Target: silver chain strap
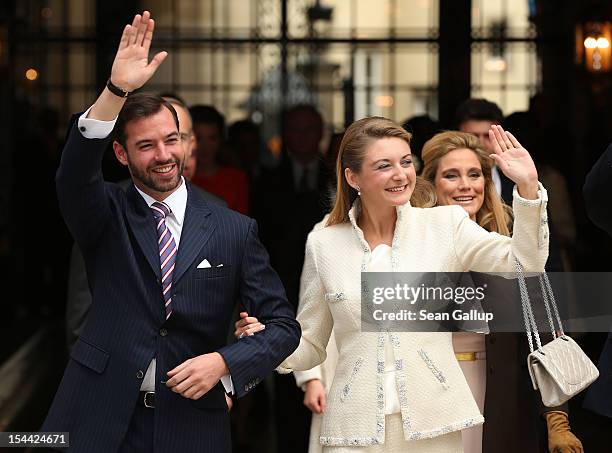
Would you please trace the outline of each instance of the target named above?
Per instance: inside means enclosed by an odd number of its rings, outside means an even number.
[[[541,350],[542,346],[537,326],[533,312],[526,284],[523,267],[519,261],[515,258],[515,265],[521,298],[521,302],[526,332],[530,349],[530,353],[534,351],[532,336],[535,337],[537,348]],[[546,272],[538,275],[547,315],[553,338],[557,338],[556,330],[554,325],[553,312],[558,325],[561,336],[565,335],[552,288]]]
[[[542,347],[535,319],[533,314],[522,266],[519,261],[515,259],[515,267],[518,280],[523,316],[530,352],[534,351],[532,335],[535,337],[538,350]]]
[[[539,278],[544,281],[549,298],[555,317],[556,318],[561,336],[565,336],[561,319],[558,310],[553,291],[547,274],[544,272]],[[554,331],[554,328],[552,319],[552,315],[548,314],[550,321]]]
[[[544,304],[546,311],[551,331],[553,338],[556,338],[556,333],[553,320],[549,303],[548,298],[548,292],[543,279],[542,275],[539,275],[539,281],[542,295]]]

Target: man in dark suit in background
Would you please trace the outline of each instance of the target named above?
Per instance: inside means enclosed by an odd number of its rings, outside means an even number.
[[[587,176],[583,190],[585,201],[585,205],[589,218],[599,227],[612,236],[612,210],[610,201],[612,194],[612,145],[611,143],[595,164]]]
[[[94,298],[87,322],[71,353],[71,358],[42,430],[70,432],[70,450],[78,452],[228,452],[230,448],[229,418],[223,389],[240,397],[249,392],[297,346],[300,332],[278,277],[270,266],[253,220],[202,200],[182,177],[185,156],[180,140],[178,119],[172,105],[158,96],[129,93],[145,85],[168,54],[160,52],[149,63],[148,54],[155,24],[147,11],[125,27],[107,87],[73,127],[63,153],[56,180],[61,212],[84,257]],[[226,335],[236,299],[267,324],[265,331],[225,347]],[[100,163],[114,125],[117,136],[112,145],[118,160],[129,168],[133,183],[126,192],[114,184],[104,183]]]
[[[257,195],[254,214],[260,225],[262,240],[270,254],[272,266],[278,271],[286,289],[289,300],[297,311],[300,277],[303,263],[306,238],[314,225],[321,220],[329,210],[330,203],[328,191],[328,174],[319,148],[323,132],[323,120],[319,112],[312,105],[298,105],[285,112],[283,116],[283,150],[277,167],[263,172]]]
[[[310,105],[296,105],[283,114],[283,150],[278,167],[263,172],[253,205],[254,213],[260,225],[262,241],[269,252],[272,265],[278,272],[287,292],[288,299],[296,311],[299,303],[299,287],[307,235],[329,210],[328,174],[320,150],[323,131],[323,120],[316,108]],[[302,453],[307,451],[311,413],[303,404],[303,392],[298,388],[292,375],[275,375],[275,424],[278,452]]]

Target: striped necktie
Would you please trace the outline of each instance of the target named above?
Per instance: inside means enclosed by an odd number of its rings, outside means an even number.
[[[164,202],[154,202],[151,207],[156,224],[157,231],[161,271],[162,278],[161,283],[165,305],[166,319],[169,318],[172,312],[171,302],[172,294],[172,280],[177,250],[175,241],[165,222],[166,216],[171,212],[169,207]]]

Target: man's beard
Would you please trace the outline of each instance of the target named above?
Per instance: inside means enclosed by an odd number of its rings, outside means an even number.
[[[184,169],[184,160],[180,161],[176,159],[171,159],[163,163],[159,163],[154,166],[148,167],[146,170],[142,171],[132,164],[128,156],[128,167],[133,178],[139,181],[148,188],[154,191],[162,193],[171,191],[177,188],[181,181],[181,177]],[[165,165],[169,165],[175,163],[178,170],[176,177],[167,181],[158,181],[154,176],[153,168],[161,167]]]

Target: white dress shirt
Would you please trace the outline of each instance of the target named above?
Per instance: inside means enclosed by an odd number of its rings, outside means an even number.
[[[175,241],[178,251],[185,213],[188,193],[187,192],[186,185],[183,177],[181,177],[181,181],[179,186],[176,190],[163,200],[168,206],[171,212],[166,218],[166,223]],[[82,135],[88,139],[102,139],[108,137],[114,128],[117,118],[110,121],[103,121],[86,117],[91,109],[91,107],[78,119],[78,127]],[[154,357],[148,367],[143,380],[140,391],[155,391],[155,380],[156,360]],[[233,383],[231,379],[231,375],[222,376],[221,381],[227,393],[234,393]],[[143,198],[149,207],[157,200],[148,195],[136,187],[136,189]]]
[[[494,164],[492,167],[492,179],[494,183],[497,193],[501,196],[502,191],[502,187],[501,176],[500,176],[498,167]]]

